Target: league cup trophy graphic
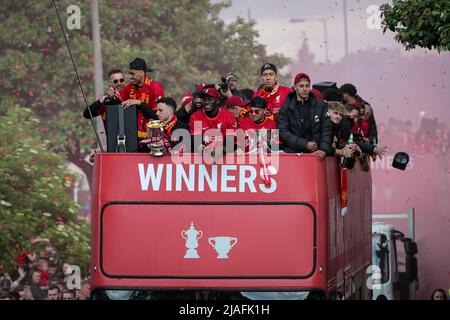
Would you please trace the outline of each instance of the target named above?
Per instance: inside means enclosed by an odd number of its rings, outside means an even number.
[[[186,253],[184,257],[186,259],[195,259],[200,258],[198,254],[196,249],[198,246],[198,241],[202,236],[203,235],[202,231],[196,230],[192,221],[189,230],[183,230],[181,233],[182,238],[186,240],[186,244],[185,245],[187,249]]]
[[[229,258],[227,254],[231,249],[238,241],[238,239],[234,237],[229,237],[220,236],[216,237],[213,237],[208,239],[209,244],[215,249],[218,254],[217,258],[220,259],[227,259]]]

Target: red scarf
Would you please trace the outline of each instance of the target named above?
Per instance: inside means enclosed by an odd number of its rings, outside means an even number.
[[[172,118],[163,128],[165,135],[162,136],[162,141],[168,153],[170,154],[172,150],[171,135],[172,137],[172,130],[177,123],[177,118],[175,114]]]
[[[173,127],[177,124],[177,118],[175,114],[170,121],[163,127],[164,131],[169,138],[171,138],[172,132]]]
[[[146,90],[141,90],[141,94],[138,98],[137,90],[137,86],[131,86],[131,89],[129,95],[129,99],[133,99],[138,100],[145,103],[145,104],[150,105],[150,98],[151,98],[149,94],[147,94]],[[144,138],[146,137],[146,133],[145,131],[141,131],[145,126],[148,121],[141,112],[138,112],[138,134],[139,138]],[[152,82],[153,81],[146,76],[145,75],[144,82],[142,88],[146,87],[144,86],[149,86]]]
[[[246,106],[242,108],[239,113],[239,119],[244,118],[249,115],[249,108],[250,107]]]
[[[265,94],[265,98],[269,98],[270,96],[274,95],[278,92],[279,86],[279,84],[276,84],[274,88],[271,91],[271,92],[266,95]],[[266,93],[267,91],[265,90],[265,86],[264,88],[264,92]]]
[[[150,105],[150,95],[146,94],[147,93],[143,90],[140,97],[137,97],[137,89],[136,91],[137,86],[132,86],[129,94],[129,98],[132,99],[136,99],[147,104],[148,105]],[[153,81],[146,76],[145,76],[144,80],[143,87],[150,85],[152,82]]]

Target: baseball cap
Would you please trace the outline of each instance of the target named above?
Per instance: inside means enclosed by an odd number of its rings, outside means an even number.
[[[227,99],[226,104],[226,108],[230,108],[236,106],[242,107],[246,105],[246,104],[241,97],[237,96],[231,96],[231,97]]]
[[[268,70],[272,70],[276,73],[277,73],[277,69],[275,65],[271,63],[266,63],[261,67],[260,74],[262,75],[264,71]]]

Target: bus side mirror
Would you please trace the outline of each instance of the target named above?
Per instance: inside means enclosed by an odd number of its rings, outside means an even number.
[[[405,269],[406,278],[408,281],[412,281],[417,280],[418,276],[417,260],[418,259],[414,256],[407,255],[406,258],[406,271]]]
[[[418,274],[417,259],[414,255],[418,252],[417,248],[417,244],[409,238],[404,238],[403,240],[404,248],[406,255],[405,275],[407,280],[409,281],[413,281],[417,279],[418,278]]]
[[[409,238],[404,238],[404,249],[406,254],[409,255],[413,255],[417,254],[418,250],[417,249],[417,244]]]

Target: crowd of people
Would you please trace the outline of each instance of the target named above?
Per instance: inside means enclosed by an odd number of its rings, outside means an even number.
[[[450,146],[450,131],[446,123],[440,122],[438,118],[434,118],[421,117],[419,127],[415,129],[412,122],[408,120],[390,118],[386,123],[379,123],[379,136],[380,140],[386,139],[389,140],[389,147],[396,150],[404,150],[413,154],[430,154],[443,155],[447,154]]]
[[[15,262],[17,267],[16,271],[12,273],[0,273],[0,300],[86,300],[90,299],[90,288],[89,279],[80,277],[78,284],[73,278],[74,272],[71,263],[60,261],[58,254],[52,245],[49,239],[32,239],[31,241],[34,246],[40,243],[45,243],[45,249],[41,252],[36,253],[30,252],[25,252],[18,256]]]
[[[121,70],[116,69],[109,72],[110,86],[105,96],[96,101],[84,110],[84,117],[88,119],[92,116],[106,116],[106,105],[111,104],[120,104],[126,109],[136,105],[137,115],[137,134],[142,151],[148,146],[147,125],[150,120],[162,120],[164,134],[160,141],[170,154],[174,146],[183,142],[184,150],[194,152],[210,152],[223,147],[223,152],[249,153],[256,152],[262,145],[268,152],[313,153],[322,161],[326,156],[358,157],[365,163],[370,155],[373,159],[384,155],[386,148],[378,146],[378,138],[377,127],[372,107],[357,94],[356,86],[347,83],[339,87],[335,86],[313,86],[308,74],[298,73],[291,88],[279,84],[277,67],[271,63],[266,63],[261,66],[260,73],[262,83],[256,91],[249,89],[239,89],[239,79],[234,73],[230,73],[218,84],[197,84],[192,92],[188,91],[181,101],[181,106],[177,107],[175,100],[164,95],[164,88],[148,74],[153,70],[148,68],[144,59],[136,58],[129,65],[129,84],[125,85],[125,77]],[[189,130],[191,141],[180,139],[179,135],[172,135],[176,129]],[[233,144],[224,143],[229,139],[233,139]]]

